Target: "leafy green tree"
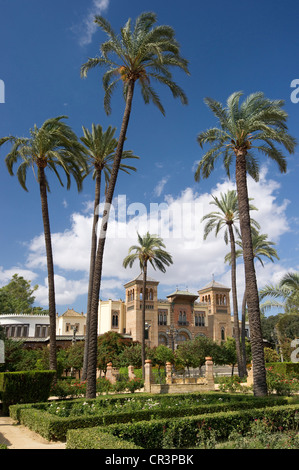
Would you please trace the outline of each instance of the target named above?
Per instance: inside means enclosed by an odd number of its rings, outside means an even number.
[[[154,349],[154,359],[155,363],[159,366],[159,376],[160,374],[160,368],[163,366],[166,372],[166,362],[170,362],[170,363],[174,364],[175,360],[175,356],[173,351],[169,348],[166,346],[161,344],[155,348]]]
[[[83,131],[84,135],[81,140],[86,149],[86,157],[88,165],[87,174],[92,173],[92,177],[95,182],[94,212],[92,230],[91,241],[90,262],[89,277],[88,296],[86,318],[86,330],[85,341],[84,362],[83,366],[82,379],[86,381],[87,375],[88,354],[89,338],[90,314],[95,264],[97,244],[97,227],[99,219],[99,208],[101,192],[101,181],[104,173],[105,187],[107,189],[109,181],[115,153],[118,141],[115,137],[116,128],[108,127],[106,131],[103,131],[102,126],[93,124],[91,132],[83,126]],[[134,155],[132,151],[128,150],[122,152],[122,161],[126,159],[136,159],[140,157]],[[124,172],[136,171],[135,167],[120,163],[119,169]]]
[[[26,183],[27,169],[32,168],[36,174],[37,180],[39,185],[44,233],[45,240],[48,276],[48,291],[50,326],[50,367],[53,371],[57,369],[56,346],[56,310],[53,256],[47,194],[49,190],[49,182],[46,175],[46,169],[53,172],[57,177],[62,186],[63,184],[58,170],[61,169],[65,175],[67,180],[67,189],[69,189],[71,184],[71,178],[74,177],[79,191],[82,187],[82,171],[85,167],[85,161],[83,157],[83,147],[78,141],[77,137],[68,125],[61,120],[66,116],[59,116],[45,121],[39,129],[36,125],[30,131],[30,138],[22,138],[10,136],[0,139],[0,146],[7,142],[12,144],[11,150],[7,155],[5,159],[8,171],[12,176],[14,166],[20,161],[16,174],[23,189],[27,191]]]
[[[201,361],[201,360],[200,356],[194,354],[194,343],[192,340],[188,340],[179,344],[175,352],[176,359],[178,360],[179,364],[188,369],[188,372],[190,367],[195,368],[200,367]]]
[[[101,281],[104,250],[110,210],[115,188],[125,140],[132,108],[135,84],[139,83],[143,99],[146,103],[153,102],[164,115],[164,109],[158,95],[152,87],[152,82],[156,82],[169,88],[174,98],[180,98],[183,104],[187,104],[187,99],[184,92],[172,79],[171,67],[188,72],[187,61],[180,56],[180,47],[175,38],[175,31],[169,26],[156,26],[157,18],[153,12],[140,14],[136,20],[133,29],[131,18],[121,29],[119,36],[115,33],[107,20],[100,16],[95,16],[95,23],[108,35],[108,40],[100,45],[101,56],[89,59],[81,68],[81,76],[86,77],[89,70],[98,66],[107,68],[103,76],[104,98],[104,107],[108,115],[111,111],[110,105],[112,93],[118,83],[122,84],[125,106],[120,133],[105,199],[105,205],[95,264],[91,311],[90,328],[91,337],[89,343],[88,375],[87,398],[94,398],[96,394],[96,372],[98,303]]]
[[[80,341],[76,342],[66,349],[66,356],[64,359],[64,367],[67,369],[75,370],[79,371],[81,370],[83,366],[84,350],[84,342]]]
[[[0,364],[0,371],[3,372],[13,372],[19,370],[18,368],[18,364],[22,359],[22,354],[23,352],[22,347],[23,343],[21,340],[17,341],[13,340],[9,338],[5,338],[4,340],[5,356],[5,362],[4,364]]]
[[[108,362],[112,362],[115,367],[119,365],[119,358],[121,354],[128,345],[128,341],[122,337],[119,333],[110,331],[105,333],[98,338],[97,359],[97,365],[100,370],[106,372]]]
[[[189,370],[190,367],[197,368],[197,367],[201,368],[205,363],[207,357],[211,356],[216,364],[220,357],[220,351],[218,345],[212,340],[204,336],[197,336],[196,338],[180,343],[176,351],[176,356],[180,363],[184,365]]]
[[[279,356],[275,350],[269,347],[265,347],[264,351],[265,353],[265,362],[267,363],[278,362],[280,361],[280,357]]]
[[[38,289],[38,285],[31,287],[31,281],[27,281],[21,276],[15,273],[9,283],[0,289],[0,315],[3,314],[48,314],[48,311],[43,309],[40,307],[33,306],[35,299],[34,292]]]
[[[118,357],[118,361],[121,367],[127,367],[131,365],[137,368],[141,368],[142,367],[141,354],[141,344],[139,343],[134,343],[130,345],[126,347],[125,347]]]
[[[173,263],[171,255],[164,249],[166,247],[161,238],[156,235],[152,235],[148,232],[143,237],[138,234],[138,239],[139,245],[134,245],[129,248],[129,254],[123,261],[123,265],[126,269],[127,266],[131,267],[137,259],[138,260],[143,274],[142,301],[142,335],[141,339],[142,351],[142,363],[143,379],[144,377],[145,355],[145,312],[147,277],[147,273],[148,261],[154,269],[158,268],[161,272],[166,273],[166,267]]]
[[[251,94],[240,104],[241,92],[234,92],[228,99],[225,107],[220,103],[210,98],[206,98],[205,102],[215,115],[219,123],[219,127],[213,127],[198,134],[198,142],[202,148],[205,143],[212,146],[202,157],[195,173],[195,178],[198,182],[201,177],[208,178],[214,168],[215,162],[222,155],[225,169],[229,177],[231,164],[235,161],[235,174],[240,220],[240,228],[243,246],[243,255],[245,271],[245,280],[251,339],[253,367],[254,391],[255,396],[263,396],[267,394],[266,372],[264,362],[263,340],[262,336],[259,303],[251,235],[250,211],[247,184],[247,172],[256,182],[259,177],[259,164],[254,152],[261,153],[275,161],[278,165],[281,172],[285,173],[287,168],[286,159],[279,147],[283,146],[287,152],[294,153],[296,143],[295,139],[288,134],[286,125],[288,114],[282,109],[284,104],[283,100],[271,100],[265,97],[263,93],[259,92]]]

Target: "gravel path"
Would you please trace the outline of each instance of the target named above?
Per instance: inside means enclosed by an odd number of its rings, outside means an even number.
[[[22,425],[19,425],[9,417],[5,417],[0,415],[0,444],[5,444],[8,449],[65,449],[66,445],[64,442],[50,442],[45,439],[39,435],[30,430],[26,427]]]

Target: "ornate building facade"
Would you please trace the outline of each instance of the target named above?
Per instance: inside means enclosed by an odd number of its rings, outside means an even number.
[[[146,323],[145,338],[148,345],[152,347],[162,344],[175,349],[180,342],[193,339],[197,336],[206,336],[217,342],[225,341],[227,337],[231,337],[233,333],[230,303],[229,288],[213,280],[196,293],[192,293],[187,290],[183,291],[178,289],[161,301],[158,297],[158,281],[148,277],[147,282],[145,319]],[[126,294],[125,301],[99,301],[99,335],[111,330],[131,337],[135,341],[141,341],[142,329],[142,275],[140,275],[124,285]]]

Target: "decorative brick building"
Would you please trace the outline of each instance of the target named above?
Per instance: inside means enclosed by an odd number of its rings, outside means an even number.
[[[165,300],[158,299],[158,281],[148,277],[147,282],[145,319],[146,323],[146,342],[151,347],[163,344],[175,349],[179,343],[186,340],[193,339],[197,336],[206,336],[217,342],[223,341],[232,336],[232,320],[230,306],[229,288],[213,280],[195,294],[188,291],[177,290],[167,296]],[[126,301],[99,301],[99,335],[110,329],[129,336],[135,341],[140,341],[142,332],[142,274],[124,285],[126,294]]]

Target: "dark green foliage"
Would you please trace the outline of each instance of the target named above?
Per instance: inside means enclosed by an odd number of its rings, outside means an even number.
[[[91,429],[89,428],[79,432],[76,430],[72,430],[68,431],[68,436],[66,448],[69,449],[135,449],[142,449],[142,447],[136,445],[132,442],[126,441],[118,438],[110,434],[104,432],[100,432],[98,428]]]
[[[93,448],[93,442],[97,434],[105,432],[121,439],[120,445],[125,441],[132,441],[135,445],[148,449],[171,448],[177,449],[182,448],[189,448],[197,445],[202,437],[209,438],[212,431],[216,436],[217,440],[226,439],[234,430],[243,433],[248,431],[252,423],[257,419],[266,419],[271,422],[272,430],[289,430],[298,428],[298,418],[299,406],[298,405],[288,405],[238,411],[234,411],[206,414],[182,418],[145,421],[136,423],[120,424],[115,424],[104,428],[102,427],[85,430],[85,432],[79,431],[72,431],[67,434],[67,448],[76,448],[76,436],[80,443],[81,448]]]
[[[267,363],[266,366],[268,368],[272,367],[275,372],[289,376],[299,375],[299,363],[287,362],[282,362],[284,363],[278,362],[274,362],[272,363]]]
[[[31,281],[27,281],[21,276],[14,274],[12,278],[8,284],[0,288],[0,314],[48,314],[48,310],[44,310],[40,307],[35,307],[33,306],[35,299],[33,293],[38,289],[38,285],[31,287]]]
[[[0,388],[3,405],[3,412],[7,413],[10,405],[22,403],[33,403],[45,401],[49,398],[51,386],[55,375],[55,371],[26,371],[24,372],[6,372],[0,373]]]
[[[126,423],[126,427],[130,428],[132,422],[140,421],[144,422],[160,419],[166,419],[170,420],[188,416],[198,416],[203,414],[235,410],[247,410],[253,407],[265,407],[288,403],[285,398],[270,397],[259,399],[246,395],[206,394],[189,394],[164,396],[142,395],[134,396],[134,400],[146,402],[149,398],[155,401],[160,401],[162,405],[148,409],[128,411],[122,411],[119,406],[133,396],[128,395],[116,397],[103,396],[94,400],[83,399],[57,402],[60,409],[65,408],[65,417],[57,416],[46,411],[50,405],[45,404],[25,405],[17,405],[10,407],[10,416],[14,419],[40,434],[48,440],[66,440],[67,430],[74,429],[91,428],[97,426],[108,426],[114,423]],[[91,404],[99,401],[103,403],[103,412],[92,415],[82,413],[78,415],[71,414],[71,409],[76,406],[79,408],[87,402]],[[117,406],[114,412],[106,412],[105,408],[114,403]],[[188,403],[184,406],[183,401],[187,399]],[[190,405],[193,396],[194,404]]]

